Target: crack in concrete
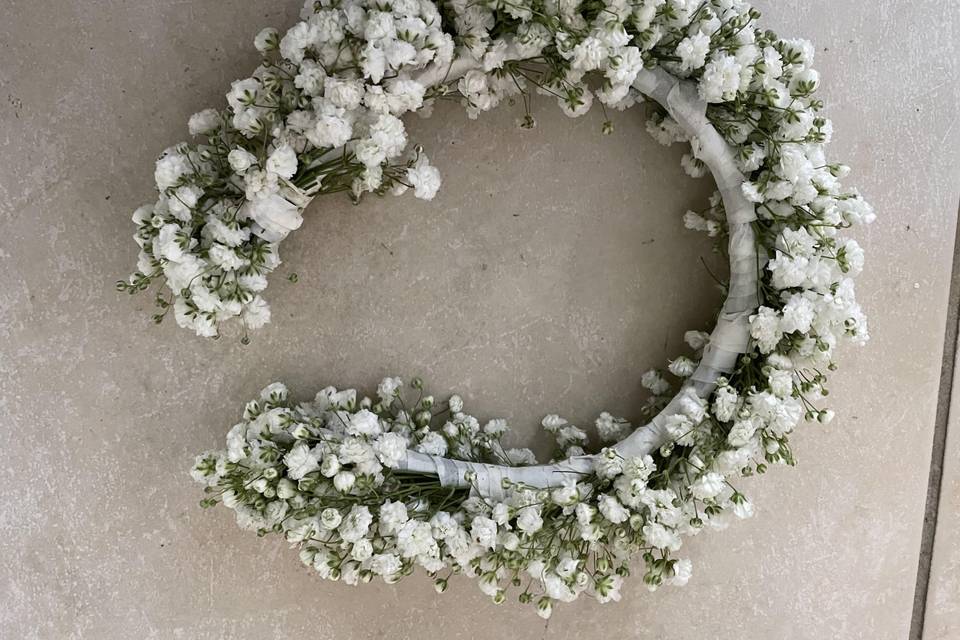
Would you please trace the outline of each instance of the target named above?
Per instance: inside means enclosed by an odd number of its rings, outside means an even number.
[[[950,418],[951,392],[958,365],[958,335],[960,331],[960,209],[958,209],[958,222],[956,231],[950,289],[949,293],[937,409],[927,488],[915,591],[909,638],[913,640],[922,640],[941,492],[947,430]]]

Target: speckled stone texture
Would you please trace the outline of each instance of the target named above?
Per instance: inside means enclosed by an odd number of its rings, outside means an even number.
[[[712,185],[682,176],[678,149],[662,150],[644,134],[641,113],[615,114],[617,135],[601,137],[599,110],[573,122],[543,98],[535,104],[540,124],[532,133],[515,128],[520,109],[507,107],[473,122],[452,104],[411,128],[443,171],[445,187],[429,205],[408,197],[366,201],[358,208],[335,196],[312,204],[303,227],[282,248],[286,262],[268,289],[275,321],[244,348],[235,337],[205,342],[169,325],[150,325],[150,296],[131,298],[112,289],[136,261],[129,213],[151,197],[153,158],[184,135],[188,114],[221,101],[229,81],[247,74],[257,64],[251,36],[262,26],[292,24],[298,1],[6,0],[0,28],[0,427],[0,637],[7,638],[587,638],[902,639],[908,635],[932,438],[958,197],[956,8],[950,2],[887,0],[871,3],[800,0],[758,2],[770,29],[814,39],[836,137],[831,154],[856,168],[852,178],[876,205],[881,219],[860,237],[870,265],[860,283],[862,302],[871,315],[873,339],[863,350],[846,349],[831,389],[839,418],[830,426],[806,426],[797,436],[798,469],[778,469],[746,486],[760,509],[755,519],[689,542],[696,573],[688,588],[649,593],[634,579],[619,604],[601,606],[587,600],[559,608],[547,624],[516,603],[496,607],[464,579],[439,598],[425,577],[355,589],[318,580],[282,542],[238,531],[224,508],[203,512],[187,470],[195,453],[219,445],[244,401],[273,379],[283,379],[302,398],[329,383],[371,387],[383,374],[422,375],[439,395],[457,389],[480,417],[507,416],[516,427],[518,441],[543,445],[535,425],[542,413],[556,411],[584,424],[600,410],[635,413],[640,372],[677,353],[685,328],[707,328],[719,298],[704,264],[718,267],[704,238],[682,229],[681,212],[702,202]],[[960,638],[959,539],[946,534],[938,540],[929,638]],[[951,435],[953,488],[944,497],[957,531],[957,422]]]

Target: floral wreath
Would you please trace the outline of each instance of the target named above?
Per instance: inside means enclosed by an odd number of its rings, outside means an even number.
[[[601,445],[592,444],[587,432],[552,414],[541,423],[557,442],[553,461],[539,465],[530,450],[504,446],[505,420],[477,421],[456,395],[437,403],[416,378],[406,391],[398,378],[385,378],[373,399],[327,387],[312,402],[293,404],[280,382],[266,387],[227,435],[226,450],[199,455],[191,474],[207,487],[203,507],[224,503],[244,529],[280,534],[299,548],[300,559],[323,577],[355,585],[379,577],[391,583],[421,567],[443,592],[452,574],[472,576],[497,604],[512,587],[545,618],[555,605],[586,593],[603,602],[617,599],[634,557],[642,557],[646,586],[683,585],[691,575],[691,561],[677,557],[683,538],[752,515],[754,506],[733,484],[774,464],[794,464],[788,436],[803,419],[829,423],[834,413],[820,406],[840,337],[862,343],[869,337],[851,280],[863,267],[863,251],[840,232],[875,216],[857,192],[840,186],[849,169],[823,156],[833,128],[814,93],[819,83],[812,44],[757,29],[758,12],[739,0],[310,0],[285,36],[266,28],[254,40],[264,59],[251,77],[232,83],[226,110],[204,110],[190,118],[189,131],[204,141],[168,148],[155,164],[159,200],[136,211],[139,270],[117,287],[135,294],[162,279],[170,292],[157,294],[157,323],[172,309],[178,325],[212,338],[228,323],[255,330],[271,318],[261,294],[278,263],[278,244],[302,223],[302,211],[317,194],[404,193],[430,200],[440,187],[440,174],[418,146],[409,154],[401,114],[428,113],[436,100],[460,99],[471,118],[519,95],[531,127],[529,91],[553,96],[569,117],[582,116],[594,102],[620,110],[640,103],[652,105],[647,129],[661,143],[690,142],[681,165],[695,178],[711,172],[718,186],[706,209],[684,214],[685,225],[713,236],[731,265],[725,300],[712,333],[686,332],[692,352],[641,378],[650,395],[641,416],[643,427],[603,412],[595,423]]]

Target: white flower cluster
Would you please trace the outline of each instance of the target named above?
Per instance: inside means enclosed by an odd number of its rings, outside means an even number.
[[[475,492],[441,487],[435,478],[397,473],[409,450],[467,460],[511,465],[537,463],[530,450],[506,450],[501,442],[508,429],[504,420],[493,420],[483,425],[463,411],[462,400],[453,395],[441,412],[416,380],[412,386],[422,392],[414,404],[406,405],[397,378],[387,378],[378,386],[378,401],[358,397],[356,390],[322,389],[313,402],[292,405],[285,386],[274,382],[246,406],[242,420],[228,432],[225,450],[199,455],[191,475],[208,488],[204,506],[221,503],[235,511],[240,528],[280,534],[299,547],[301,559],[325,578],[353,585],[378,577],[392,583],[419,567],[433,576],[442,591],[453,573],[477,578],[480,589],[500,603],[511,585],[527,583],[519,599],[536,604],[539,614],[549,616],[554,602],[570,602],[585,592],[602,602],[617,600],[632,557],[643,555],[647,568],[644,580],[651,590],[663,584],[684,585],[691,575],[691,562],[668,557],[682,546],[682,537],[709,528],[725,528],[728,512],[746,518],[751,505],[717,472],[700,473],[703,462],[691,456],[682,475],[698,479],[684,488],[658,469],[653,457],[624,458],[613,449],[603,449],[596,458],[594,475],[571,479],[552,490],[513,485],[503,501],[488,500]],[[569,453],[584,453],[588,435],[555,415],[544,418],[545,427]],[[601,434],[619,434],[621,421],[603,413],[597,423]]]
[[[421,566],[444,588],[451,572],[475,577],[496,603],[512,585],[543,614],[583,593],[614,601],[634,555],[644,558],[646,585],[683,584],[691,574],[689,562],[675,557],[684,536],[752,515],[754,506],[732,484],[741,476],[764,472],[769,464],[794,464],[788,436],[804,420],[831,421],[833,413],[821,407],[839,339],[867,340],[865,319],[855,299],[853,279],[863,267],[863,251],[843,231],[874,219],[873,210],[856,192],[840,185],[849,169],[825,158],[833,127],[821,113],[812,45],[756,29],[757,13],[742,0],[604,0],[592,3],[519,0],[511,3],[452,0],[439,8],[427,0],[374,5],[308,1],[301,22],[282,37],[269,29],[257,36],[257,48],[283,57],[267,58],[254,77],[234,84],[227,113],[203,112],[191,118],[190,131],[208,136],[208,144],[172,148],[156,164],[160,202],[138,211],[141,269],[123,288],[140,291],[155,277],[167,278],[178,321],[204,335],[215,335],[221,321],[238,315],[252,328],[269,318],[260,294],[277,260],[277,242],[301,224],[305,202],[317,193],[414,190],[418,197],[432,197],[441,180],[419,151],[399,162],[407,141],[399,116],[455,92],[442,74],[426,87],[413,71],[461,66],[455,89],[471,117],[490,108],[531,88],[554,97],[571,117],[584,113],[595,100],[618,109],[643,99],[632,85],[642,68],[657,65],[697,86],[709,121],[735,151],[745,198],[756,204],[760,306],[750,320],[750,347],[708,398],[699,397],[689,383],[711,338],[703,332],[686,333],[691,352],[640,379],[651,395],[641,419],[676,406],[661,424],[672,440],[647,456],[624,458],[615,448],[592,448],[587,432],[552,414],[542,424],[556,442],[555,459],[593,454],[593,474],[547,490],[511,483],[503,500],[491,500],[477,490],[451,490],[429,475],[399,471],[410,452],[507,466],[535,464],[532,451],[504,448],[505,421],[478,422],[454,395],[440,412],[428,396],[406,406],[395,378],[382,381],[377,402],[327,388],[311,403],[290,407],[283,387],[269,387],[228,436],[227,451],[200,456],[193,475],[208,486],[207,505],[221,502],[236,510],[241,527],[281,533],[301,547],[301,557],[325,577],[355,584],[379,576],[391,582]],[[690,143],[682,167],[694,177],[706,174],[700,143],[661,110],[655,110],[647,129],[662,144]],[[726,246],[729,226],[719,193],[704,210],[686,212],[684,223]],[[594,425],[602,443],[618,443],[634,429],[628,421],[603,413]]]
[[[819,82],[809,42],[778,39],[753,27],[757,13],[741,0],[611,0],[592,5],[524,0],[514,3],[452,1],[443,5],[454,30],[448,34],[438,6],[427,0],[400,0],[382,5],[356,0],[338,3],[307,0],[298,23],[281,37],[275,29],[264,29],[254,40],[265,59],[251,77],[232,83],[224,113],[209,109],[190,117],[189,133],[207,138],[206,144],[180,144],[163,152],[154,174],[160,198],[134,213],[140,252],[137,272],[117,287],[135,293],[161,278],[170,287],[170,296],[157,295],[158,323],[172,307],[177,323],[203,336],[217,336],[222,323],[236,317],[250,330],[269,322],[271,311],[262,297],[267,275],[279,265],[278,243],[302,224],[302,212],[313,196],[323,193],[401,192],[412,187],[417,197],[430,200],[440,187],[440,175],[421,152],[401,161],[408,140],[400,116],[413,110],[428,113],[431,102],[451,90],[445,85],[430,87],[418,82],[420,70],[449,68],[455,60],[470,60],[470,67],[456,87],[471,117],[534,85],[538,92],[554,96],[568,116],[585,114],[596,97],[607,106],[623,110],[642,98],[632,85],[643,66],[658,64],[676,75],[697,80],[702,98],[712,105],[711,120],[738,150],[742,170],[756,178],[744,187],[766,217],[783,224],[810,223],[821,260],[806,255],[773,263],[778,283],[817,282],[821,294],[832,284],[829,265],[855,269],[858,248],[823,237],[830,228],[871,219],[872,213],[862,200],[838,186],[845,167],[825,163],[821,150],[832,134],[829,121],[817,115],[821,103],[811,97]],[[655,115],[649,129],[664,144],[687,138],[667,116]],[[696,178],[707,173],[692,139],[692,151],[683,158],[683,168]],[[718,235],[721,222],[694,217],[686,224]],[[832,307],[849,307],[833,314],[842,324],[850,310],[846,293]],[[586,81],[593,75],[601,76],[595,92]]]
[[[331,3],[307,2],[300,22],[282,37],[274,29],[263,29],[254,42],[265,58],[251,77],[234,82],[226,97],[228,108],[223,113],[209,108],[189,118],[189,133],[206,138],[206,143],[177,145],[166,150],[156,162],[155,178],[159,199],[135,211],[136,240],[141,249],[136,273],[117,287],[132,293],[146,289],[153,280],[164,279],[172,294],[157,296],[157,323],[172,309],[178,324],[208,338],[218,336],[223,322],[239,317],[246,329],[258,329],[270,320],[270,309],[260,294],[267,285],[266,276],[279,265],[278,243],[303,224],[302,211],[315,195],[347,191],[357,198],[365,192],[400,194],[412,187],[415,197],[432,200],[441,185],[440,173],[417,148],[406,158],[407,136],[400,115],[423,108],[426,89],[413,74],[429,65],[449,66],[454,52],[454,38],[442,31],[440,13],[434,3],[409,0],[383,5],[355,1]]]
[[[861,343],[868,338],[865,317],[856,301],[853,278],[861,272],[865,256],[857,241],[840,236],[844,229],[874,221],[873,209],[854,191],[844,188],[839,181],[849,173],[849,167],[827,161],[824,148],[832,136],[832,123],[819,114],[823,104],[812,96],[820,81],[812,65],[815,51],[809,41],[781,40],[748,28],[739,32],[733,42],[709,50],[709,59],[702,54],[703,34],[717,33],[718,24],[709,11],[687,27],[687,36],[676,46],[680,64],[667,60],[663,66],[682,78],[702,70],[699,81],[701,97],[711,105],[708,115],[715,126],[736,149],[740,171],[752,178],[741,187],[746,198],[757,205],[759,236],[769,253],[764,282],[763,304],[752,319],[752,335],[761,354],[779,353],[790,358],[787,370],[827,368],[840,336],[848,336]],[[724,214],[718,193],[704,212],[688,211],[684,217],[685,226],[719,238],[724,228]],[[647,128],[664,145],[687,140],[686,134],[667,116],[655,113]],[[683,158],[683,166],[694,178],[704,174],[706,168],[697,157],[698,142],[690,139],[692,151]],[[728,89],[724,89],[723,69],[731,69]],[[806,389],[816,398],[816,388]]]

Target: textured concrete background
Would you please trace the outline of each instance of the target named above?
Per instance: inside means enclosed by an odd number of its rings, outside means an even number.
[[[515,603],[496,608],[465,580],[438,598],[424,577],[355,590],[315,579],[281,542],[239,532],[224,509],[204,512],[186,471],[195,452],[218,445],[244,401],[270,380],[283,379],[302,397],[329,383],[371,386],[384,374],[423,375],[440,395],[457,388],[481,417],[506,416],[517,426],[517,441],[535,442],[538,416],[554,410],[584,423],[602,409],[631,414],[640,374],[676,352],[684,329],[706,326],[718,297],[699,257],[711,262],[708,245],[679,222],[683,208],[700,203],[711,186],[682,176],[678,150],[664,151],[645,136],[639,112],[617,115],[618,136],[600,137],[600,112],[570,122],[549,101],[538,101],[539,128],[529,133],[512,126],[520,111],[507,108],[472,123],[453,106],[412,128],[445,175],[444,190],[427,206],[409,197],[351,205],[335,197],[314,204],[282,252],[287,261],[268,289],[276,319],[245,348],[236,340],[201,341],[170,325],[154,328],[149,321],[150,298],[130,298],[111,289],[136,260],[129,213],[151,195],[153,157],[184,135],[186,117],[205,106],[221,104],[223,89],[255,66],[250,40],[260,26],[291,24],[298,1],[6,0],[0,32],[0,427],[0,637],[7,638],[504,638],[906,638],[910,625],[937,397],[958,198],[956,7],[932,0],[758,2],[769,28],[814,39],[836,136],[831,155],[855,167],[853,179],[875,203],[881,219],[862,237],[870,266],[859,284],[875,337],[864,350],[847,349],[831,389],[839,418],[829,427],[808,427],[796,437],[799,468],[775,471],[748,486],[761,511],[755,519],[690,542],[696,577],[687,588],[647,594],[635,580],[616,606],[584,602],[559,608],[548,625]],[[943,639],[960,636],[959,433],[954,420],[925,637]]]

